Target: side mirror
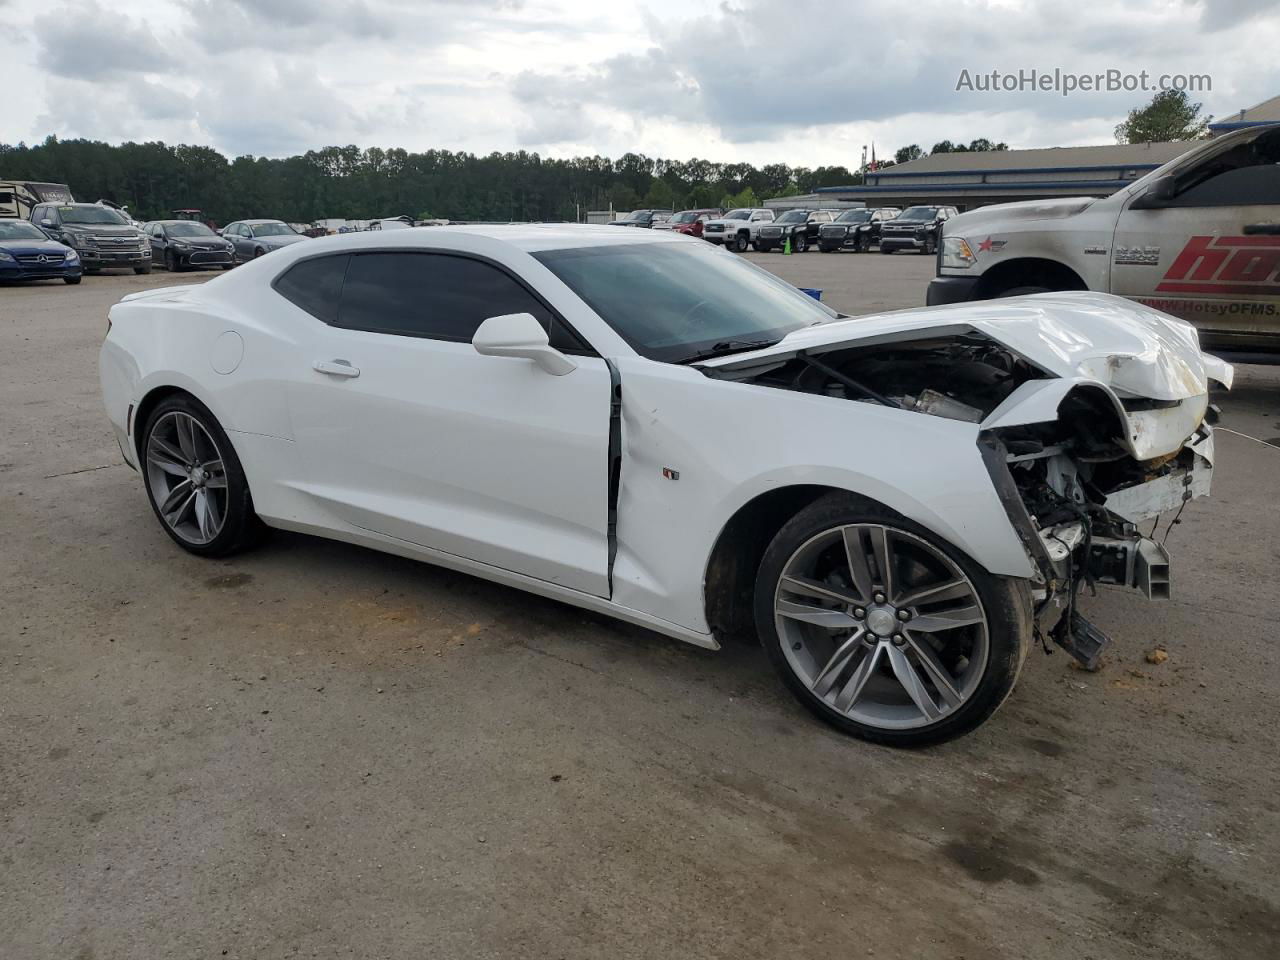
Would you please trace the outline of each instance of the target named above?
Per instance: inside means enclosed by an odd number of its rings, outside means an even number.
[[[44,228],[51,228],[54,226],[53,221],[47,218],[43,218],[40,223],[40,226]]]
[[[1130,209],[1157,209],[1166,205],[1174,196],[1175,181],[1173,175],[1166,175],[1156,180],[1141,194],[1131,202]]]
[[[530,313],[517,313],[487,318],[479,327],[473,337],[472,344],[476,351],[482,355],[525,358],[531,360],[547,373],[556,376],[564,376],[577,368],[576,361],[550,346],[547,334],[538,321]]]

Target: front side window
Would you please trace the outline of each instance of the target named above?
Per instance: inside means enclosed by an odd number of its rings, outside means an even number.
[[[1251,140],[1240,143],[1193,170],[1178,177],[1178,193],[1167,206],[1207,207],[1280,204],[1280,131],[1270,131]]]
[[[775,342],[793,330],[834,319],[837,315],[817,301],[742,258],[731,256],[698,244],[641,244],[544,251],[533,255],[569,287],[642,356],[665,362],[683,362],[705,355]]]

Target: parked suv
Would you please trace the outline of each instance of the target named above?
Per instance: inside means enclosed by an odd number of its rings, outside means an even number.
[[[205,224],[186,220],[163,220],[146,223],[143,228],[151,243],[153,262],[160,262],[171,272],[203,266],[219,266],[226,271],[232,267],[232,243],[220,237]]]
[[[761,252],[769,252],[776,249],[783,249],[789,238],[792,252],[804,253],[812,243],[816,243],[820,227],[831,223],[835,217],[834,212],[823,210],[801,209],[792,209],[782,214],[771,224],[764,226],[759,230],[754,247]]]
[[[1003,204],[966,213],[945,225],[937,277],[927,290],[929,305],[1064,290],[1094,290],[1123,296],[1195,324],[1206,347],[1235,356],[1274,363],[1280,361],[1280,124],[1240,129],[1196,144],[1191,150],[1102,200],[1081,197]]]
[[[743,253],[756,238],[757,231],[765,225],[773,222],[775,218],[774,212],[766,208],[740,208],[731,210],[721,218],[707,221],[703,226],[703,239],[716,244],[722,244]]]
[[[889,254],[901,249],[912,249],[931,256],[935,253],[940,239],[943,225],[950,217],[958,216],[957,208],[950,206],[922,205],[907,208],[904,212],[881,228],[880,253]]]
[[[862,208],[842,211],[832,223],[820,226],[818,234],[818,247],[824,253],[845,249],[849,249],[856,253],[866,252],[872,244],[879,244],[883,222],[897,217],[902,212],[897,208]]]
[[[653,229],[669,230],[696,237],[702,238],[705,223],[711,219],[721,217],[722,211],[718,209],[695,209],[678,212],[667,221],[653,224]]]
[[[124,214],[107,206],[84,203],[42,203],[32,207],[31,220],[51,238],[77,251],[84,272],[93,274],[104,268],[130,267],[138,274],[150,273],[152,268],[150,246],[144,234],[133,226]]]
[[[650,228],[669,219],[672,215],[672,210],[650,209],[642,209],[633,211],[623,218],[609,222],[609,225],[628,227]]]

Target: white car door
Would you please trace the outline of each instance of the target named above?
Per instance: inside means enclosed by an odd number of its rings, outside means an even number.
[[[1144,194],[1129,201],[1119,218],[1114,237],[1111,273],[1111,292],[1138,300],[1191,322],[1204,331],[1206,343],[1221,347],[1253,348],[1273,344],[1280,331],[1280,131],[1272,130],[1175,174],[1167,196],[1154,199]]]
[[[608,480],[611,380],[606,362],[591,354],[553,312],[502,268],[471,257],[423,252],[380,252],[311,258],[298,263],[275,282],[276,291],[318,319],[289,380],[295,440],[306,472],[295,484],[344,523],[599,596],[608,596]],[[479,355],[469,341],[484,318],[519,312],[533,313],[549,329],[553,345],[576,352],[577,369],[564,376],[551,376],[529,360]]]

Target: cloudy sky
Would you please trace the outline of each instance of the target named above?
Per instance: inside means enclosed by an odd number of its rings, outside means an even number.
[[[882,154],[904,144],[987,137],[1023,147],[1112,142],[1114,125],[1152,93],[957,92],[960,74],[1060,70],[1087,75],[1112,69],[1152,74],[1209,74],[1213,89],[1195,96],[1211,114],[1222,116],[1280,93],[1280,5],[1271,0],[1152,0],[1148,2],[993,0],[642,0],[110,0],[0,0],[0,142],[37,141],[48,136],[209,144],[229,154],[285,155],[331,144],[486,151],[524,149],[557,156],[635,151],[655,156],[801,165],[858,164],[863,145],[874,142]]]

